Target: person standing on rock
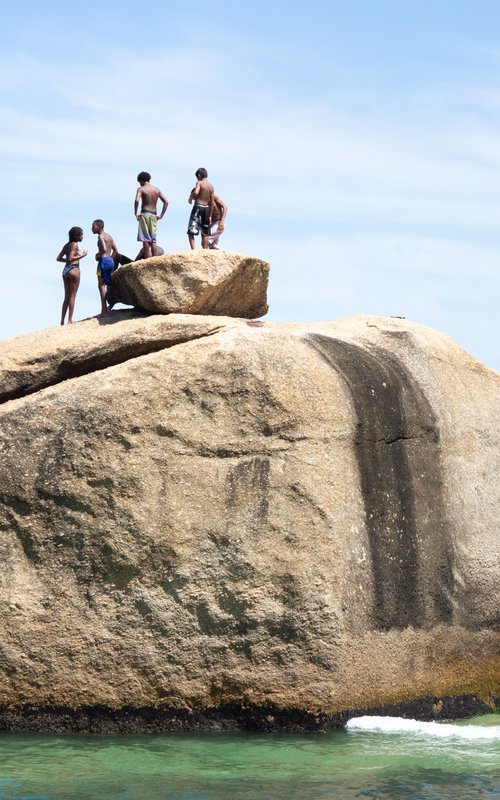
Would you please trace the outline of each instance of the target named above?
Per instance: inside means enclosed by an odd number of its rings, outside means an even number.
[[[62,248],[56,259],[57,261],[65,264],[62,273],[65,295],[62,307],[61,318],[61,325],[65,325],[65,316],[68,311],[68,324],[73,324],[73,314],[76,296],[80,282],[80,259],[86,257],[88,250],[79,250],[78,244],[83,240],[83,228],[74,226],[70,229],[68,235],[68,241]]]
[[[104,232],[104,222],[100,219],[95,219],[92,224],[92,232],[98,236],[98,251],[95,257],[98,263],[96,272],[98,281],[98,288],[101,300],[101,314],[108,314],[108,309],[106,302],[107,289],[109,285],[112,274],[115,268],[115,258],[118,253],[116,245],[111,235]]]
[[[199,168],[195,174],[197,181],[196,185],[192,190],[188,199],[189,204],[194,203],[193,207],[190,214],[187,233],[191,249],[195,249],[195,241],[194,237],[201,231],[202,237],[202,247],[207,250],[209,246],[208,236],[210,236],[211,218],[214,202],[214,189],[212,185],[208,180],[208,174],[206,168]]]
[[[208,238],[208,249],[219,249],[219,239],[224,231],[225,225],[225,219],[228,209],[227,205],[222,201],[220,197],[214,194],[213,201],[214,201],[212,210],[210,230],[210,234]]]
[[[168,201],[164,196],[160,189],[150,184],[151,176],[148,172],[140,172],[137,177],[140,186],[137,190],[134,205],[134,213],[139,223],[139,227],[137,239],[143,244],[144,254],[144,258],[148,258],[152,255],[158,255],[156,241],[157,222],[163,218],[168,206]],[[158,200],[162,201],[163,207],[159,216],[157,213],[157,208]],[[140,202],[142,210],[138,211]]]

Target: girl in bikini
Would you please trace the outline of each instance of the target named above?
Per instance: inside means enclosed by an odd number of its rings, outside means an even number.
[[[83,240],[83,230],[79,227],[72,227],[68,234],[69,240],[63,247],[58,255],[56,260],[65,264],[62,272],[62,276],[64,284],[65,295],[62,307],[61,320],[61,325],[64,325],[66,313],[69,309],[68,320],[68,324],[73,324],[73,312],[77,293],[80,281],[80,273],[79,260],[87,255],[87,250],[80,251],[77,244]]]

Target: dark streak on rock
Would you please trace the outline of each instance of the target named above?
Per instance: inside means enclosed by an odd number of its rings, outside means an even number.
[[[393,354],[384,349],[366,345],[362,347],[342,340],[312,333],[306,340],[316,353],[344,379],[348,388],[357,420],[354,444],[360,477],[371,556],[375,593],[374,624],[378,629],[421,627],[451,620],[452,571],[451,566],[451,541],[446,529],[438,426],[436,417],[422,389],[404,365]]]
[[[103,706],[72,708],[61,706],[38,707],[30,705],[11,706],[0,704],[0,731],[32,731],[56,734],[73,733],[112,734],[121,733],[146,734],[187,731],[240,731],[300,733],[330,730],[343,727],[349,719],[363,715],[401,716],[421,720],[445,720],[469,718],[481,714],[490,713],[492,708],[481,701],[478,695],[463,695],[458,697],[422,698],[402,703],[367,709],[349,709],[333,714],[327,714],[321,711],[310,712],[299,709],[280,709],[273,706],[254,706],[234,703],[198,710],[168,707],[142,708],[127,707],[113,709]]]
[[[234,510],[237,516],[243,516],[259,525],[267,520],[268,506],[269,474],[269,459],[264,457],[254,457],[240,460],[229,472],[227,480],[228,494],[227,506],[229,511]]]

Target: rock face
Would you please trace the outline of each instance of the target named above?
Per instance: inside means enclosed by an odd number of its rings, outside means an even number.
[[[226,251],[208,250],[200,250],[160,256],[133,263],[119,269],[112,276],[108,297],[111,303],[119,302],[159,314],[179,313],[184,314],[220,315],[242,318],[254,319],[265,315],[268,311],[267,292],[269,264],[259,259]]]
[[[499,693],[499,572],[497,543],[499,378],[441,334],[398,319],[367,317],[322,324],[289,325],[180,314],[162,318],[115,311],[103,325],[96,319],[4,342],[0,347],[0,460],[1,600],[0,705],[15,715],[21,708],[160,709],[163,714],[210,713],[215,709],[272,709],[266,719],[297,709],[315,720],[354,708],[373,708],[429,696]]]

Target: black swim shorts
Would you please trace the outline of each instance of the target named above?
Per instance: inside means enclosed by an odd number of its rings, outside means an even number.
[[[202,234],[206,236],[210,235],[210,210],[209,206],[203,206],[195,204],[191,212],[187,231],[188,235],[198,235],[201,229]]]

